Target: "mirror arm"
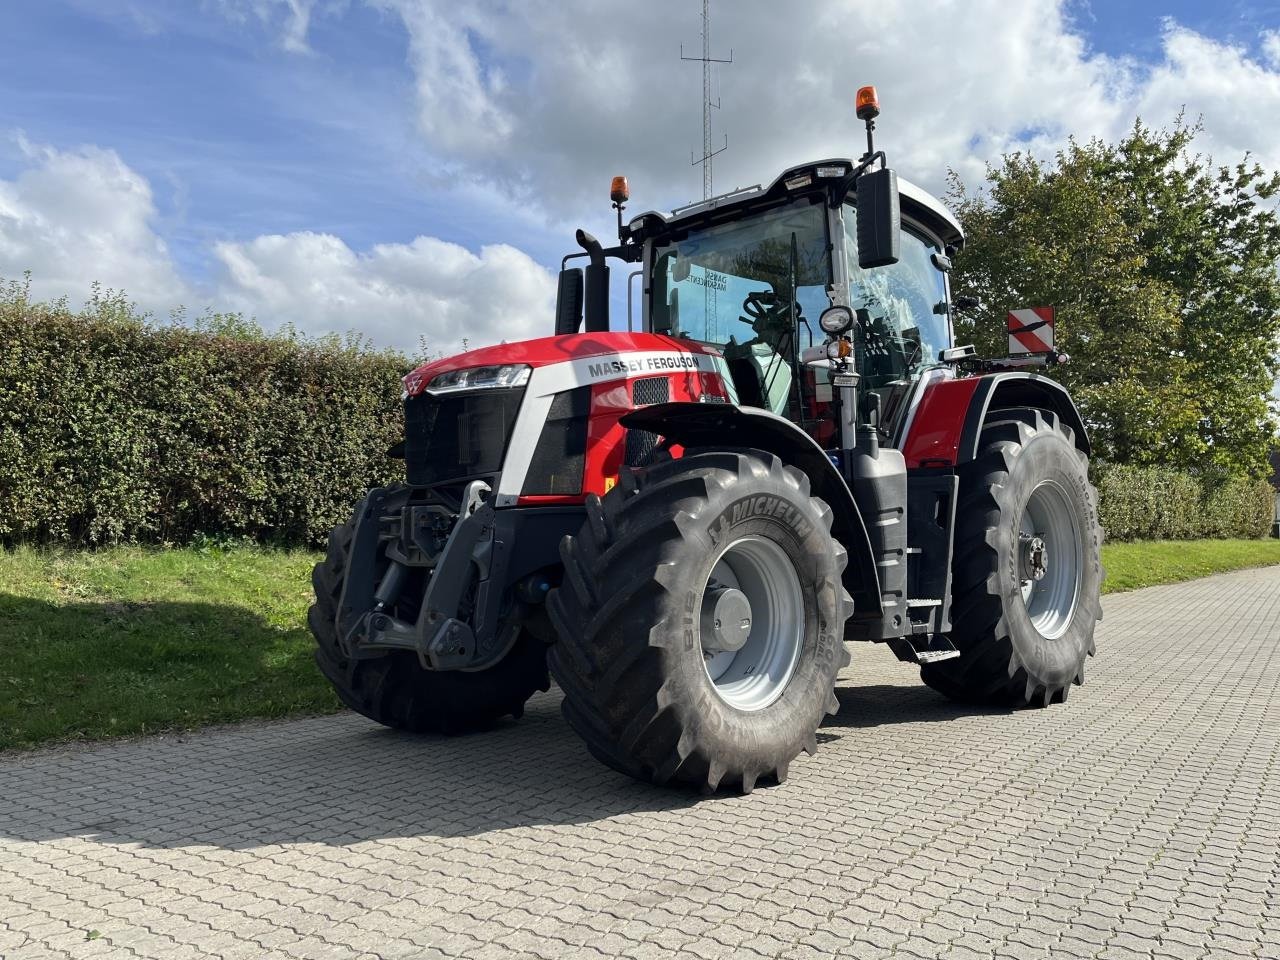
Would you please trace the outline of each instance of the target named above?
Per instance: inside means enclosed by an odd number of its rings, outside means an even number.
[[[639,262],[642,258],[643,249],[642,245],[635,243],[622,243],[614,247],[604,248],[602,252],[607,257],[612,257],[630,263]]]
[[[887,156],[884,151],[878,151],[869,156],[865,156],[852,168],[850,172],[833,183],[831,190],[830,206],[834,208],[842,205],[859,177],[868,171],[873,163],[878,159],[881,163],[882,168],[887,166]]]
[[[635,243],[625,243],[614,247],[601,247],[601,252],[606,258],[613,257],[626,262],[638,262],[642,259],[643,251],[643,245]],[[566,254],[561,260],[561,270],[565,269],[570,260],[590,257],[590,253],[584,250]]]

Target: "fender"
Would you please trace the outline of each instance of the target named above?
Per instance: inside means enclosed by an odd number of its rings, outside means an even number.
[[[1031,407],[1052,411],[1073,431],[1077,448],[1089,456],[1091,447],[1082,418],[1067,390],[1057,381],[1034,373],[1004,372],[938,381],[927,386],[902,448],[908,469],[936,467],[955,467],[972,461],[976,457],[982,426],[997,410],[1018,407]]]
[[[844,585],[853,598],[858,619],[877,618],[883,615],[877,569],[866,527],[845,480],[817,442],[790,421],[762,409],[724,404],[689,402],[673,402],[645,407],[623,416],[620,421],[625,427],[650,431],[684,447],[750,447],[774,453],[785,462],[802,470],[809,477],[812,493],[825,501],[833,510],[832,535],[849,551],[849,562],[843,575]]]

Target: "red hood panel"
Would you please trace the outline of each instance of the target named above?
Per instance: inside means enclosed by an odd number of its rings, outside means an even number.
[[[416,396],[433,377],[442,373],[479,366],[518,364],[540,367],[562,362],[628,351],[670,351],[719,356],[719,351],[696,342],[662,335],[645,333],[612,332],[553,336],[481,348],[423,364],[405,377],[403,382],[408,393]]]

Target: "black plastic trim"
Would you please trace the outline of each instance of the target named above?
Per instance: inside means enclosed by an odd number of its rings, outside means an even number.
[[[966,414],[957,456],[957,465],[972,461],[977,454],[983,424],[994,419],[997,411],[1002,409],[1031,407],[1050,411],[1056,414],[1064,424],[1072,428],[1077,448],[1087,455],[1091,454],[1091,446],[1083,420],[1068,391],[1057,381],[1037,374],[1024,372],[1007,372],[982,376]]]

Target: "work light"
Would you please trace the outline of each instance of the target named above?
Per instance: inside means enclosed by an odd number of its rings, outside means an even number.
[[[852,326],[854,318],[853,313],[849,307],[841,305],[835,305],[826,309],[819,317],[819,325],[824,332],[833,336],[843,333]]]

